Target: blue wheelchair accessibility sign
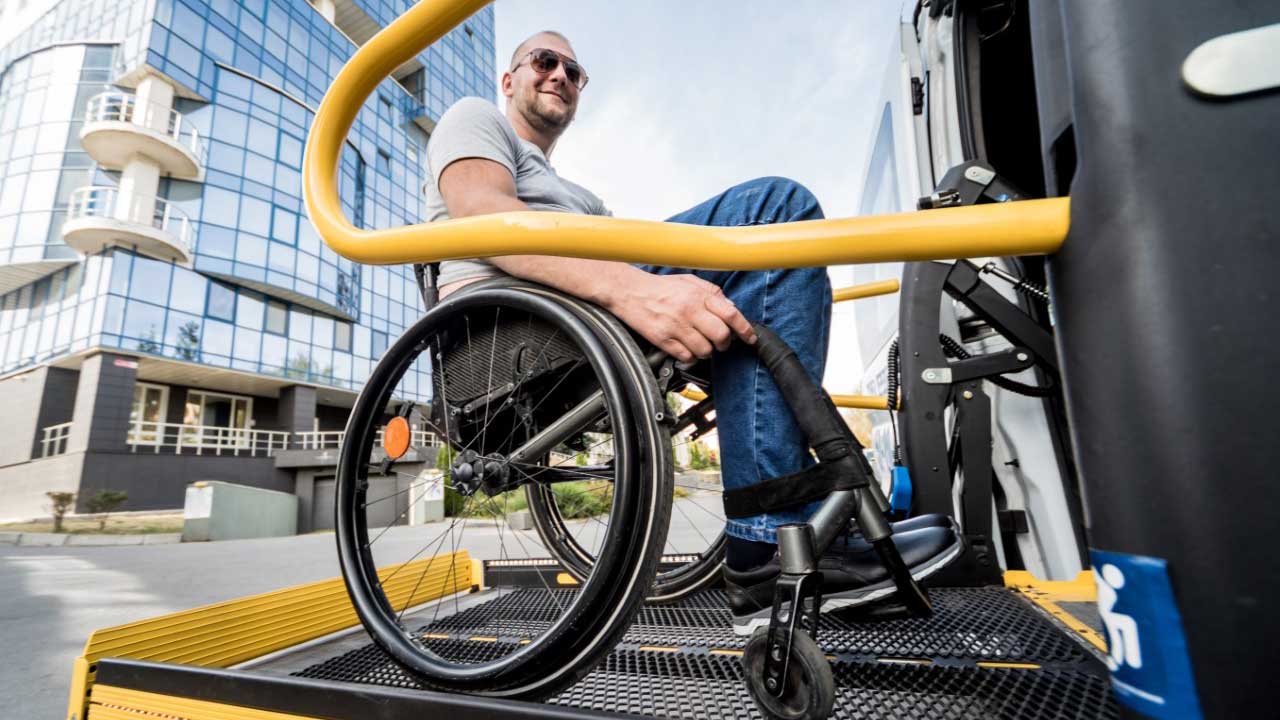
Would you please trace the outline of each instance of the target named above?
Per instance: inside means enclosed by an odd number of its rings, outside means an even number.
[[[1114,691],[1119,702],[1156,720],[1197,720],[1202,718],[1181,620],[1164,559],[1091,550],[1094,575],[1098,590],[1098,608],[1106,631],[1108,648],[1107,665],[1111,671]]]

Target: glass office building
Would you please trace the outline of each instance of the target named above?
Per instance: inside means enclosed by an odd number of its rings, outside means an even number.
[[[19,419],[19,432],[0,440],[0,516],[38,515],[45,491],[128,490],[131,508],[178,507],[190,479],[227,479],[295,493],[297,471],[281,464],[293,451],[334,449],[354,395],[383,351],[423,310],[410,266],[360,266],[334,254],[309,226],[301,195],[301,162],[309,124],[329,83],[357,47],[413,4],[403,0],[61,0],[0,51],[0,394]],[[495,97],[493,9],[488,7],[383,81],[361,110],[341,159],[340,196],[355,225],[374,229],[421,220],[425,145],[435,119],[459,96]],[[427,401],[429,378],[419,371],[404,388]]]

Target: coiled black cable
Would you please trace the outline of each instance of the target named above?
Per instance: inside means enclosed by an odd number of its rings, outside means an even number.
[[[899,441],[896,420],[896,413],[898,405],[898,396],[900,384],[900,354],[899,341],[895,338],[889,348],[887,359],[886,404],[890,417],[891,427],[893,434],[893,461],[895,465],[902,465],[902,459],[901,446]]]

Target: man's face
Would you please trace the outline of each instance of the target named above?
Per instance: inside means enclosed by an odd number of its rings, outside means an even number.
[[[577,59],[572,50],[562,39],[552,35],[539,35],[526,42],[517,58],[519,66],[503,75],[503,91],[509,102],[531,126],[542,132],[558,135],[571,123],[575,116],[580,90],[568,80],[562,63],[558,63],[553,71],[546,73],[537,73],[530,65],[528,53],[537,48],[551,49],[567,57]]]

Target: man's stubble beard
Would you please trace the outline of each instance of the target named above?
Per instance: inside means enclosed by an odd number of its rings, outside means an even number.
[[[553,115],[541,112],[538,106],[539,95],[535,95],[533,102],[526,104],[519,110],[531,127],[542,133],[559,135],[572,123],[575,114],[574,110],[564,113]]]

